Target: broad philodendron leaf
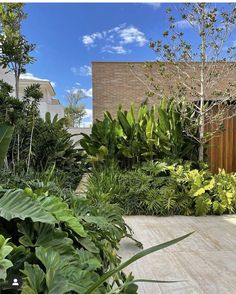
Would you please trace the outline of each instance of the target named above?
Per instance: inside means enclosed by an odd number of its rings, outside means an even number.
[[[102,265],[101,263],[95,255],[88,251],[83,249],[80,249],[78,252],[80,260],[81,266],[84,269],[88,271],[96,270],[97,269],[101,267]]]
[[[74,216],[72,210],[68,207],[67,203],[58,197],[53,196],[49,196],[47,197],[43,197],[39,199],[40,202],[43,208],[51,214],[54,215],[57,220],[63,222],[76,233],[80,236],[82,237],[86,237],[87,235],[82,224],[80,223],[79,219]]]
[[[7,125],[3,124],[5,125],[0,125],[0,168],[3,166],[4,160],[6,156],[8,149],[9,145],[11,141],[12,136],[14,128],[13,126]]]
[[[22,290],[22,294],[37,294],[43,291],[43,286],[42,284],[45,278],[45,274],[43,270],[37,265],[32,265],[26,262],[24,264],[24,270],[21,270],[21,271],[26,277],[23,286]]]
[[[36,250],[36,255],[46,269],[45,274],[45,279],[47,290],[43,293],[52,294],[58,294],[71,293],[71,291],[75,291],[77,293],[83,294],[86,290],[99,276],[93,272],[88,272],[88,267],[97,268],[99,264],[95,264],[93,259],[91,259],[92,255],[85,255],[81,252],[79,253],[80,257],[80,262],[73,261],[73,257],[63,258],[59,253],[55,252],[51,248],[47,248],[38,247]],[[87,271],[83,269],[87,267]],[[99,292],[95,291],[94,294]]]
[[[84,248],[90,252],[95,253],[99,253],[99,250],[91,239],[90,237],[87,237],[83,238],[79,238],[78,241]]]
[[[152,253],[160,250],[175,244],[175,243],[179,242],[184,239],[191,235],[193,232],[190,233],[185,235],[167,242],[151,247],[147,249],[143,250],[132,257],[118,266],[114,269],[110,271],[105,274],[86,291],[85,294],[89,294],[93,293],[93,291],[99,288],[105,281],[118,272],[122,270],[129,265],[134,262],[143,257],[148,255]]]
[[[52,225],[36,222],[38,223],[24,223],[18,224],[18,231],[24,235],[19,239],[20,243],[27,247],[38,247],[40,246],[46,248],[51,248],[61,254],[73,254],[74,251],[73,242],[69,237],[68,239],[68,234],[60,229],[61,228],[56,228]]]
[[[7,273],[7,269],[13,266],[12,262],[9,260],[5,258],[13,249],[10,245],[7,244],[7,243],[9,239],[5,239],[4,236],[0,235],[0,280],[1,280],[5,281]]]
[[[27,218],[31,218],[35,222],[39,222],[53,224],[57,222],[53,215],[43,209],[39,202],[32,200],[32,198],[26,196],[22,190],[19,189],[14,191],[9,189],[3,196],[0,200],[0,216],[6,219],[6,220],[10,220],[14,218],[18,218],[23,220]]]

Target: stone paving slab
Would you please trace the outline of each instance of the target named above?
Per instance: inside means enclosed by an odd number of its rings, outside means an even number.
[[[155,284],[139,283],[139,294],[157,294],[161,293],[168,294],[199,294],[203,293],[210,294],[236,294],[236,215],[225,215],[223,216],[189,217],[185,216],[162,217],[148,216],[129,216],[125,217],[125,221],[134,230],[134,237],[143,243],[144,249],[170,240],[190,232],[195,231],[195,233],[186,239],[172,246],[143,258],[130,266],[125,272],[132,271],[136,278],[154,279],[163,280],[185,280],[183,282],[172,284]],[[140,250],[131,240],[126,239],[121,242],[120,254],[124,261]]]

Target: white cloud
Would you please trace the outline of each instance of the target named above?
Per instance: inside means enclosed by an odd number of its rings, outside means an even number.
[[[87,46],[94,46],[95,40],[97,39],[101,39],[103,38],[103,34],[99,32],[96,32],[90,35],[84,35],[82,38],[82,42]]]
[[[184,19],[179,21],[178,21],[174,23],[175,26],[181,29],[186,29],[191,28],[194,26],[194,22],[192,26],[191,24],[188,20]]]
[[[83,121],[83,119],[80,125],[81,128],[87,128],[91,127],[93,123],[91,119],[91,121]]]
[[[91,66],[85,65],[83,66],[81,66],[79,70],[80,71],[80,75],[87,76],[91,76],[92,75],[92,71]]]
[[[82,121],[80,126],[83,127],[89,127],[91,126],[93,122],[92,123],[93,119],[93,110],[91,109],[86,108],[86,110],[85,108],[86,113]]]
[[[126,27],[126,23],[124,23],[120,25],[108,30],[107,32],[105,31],[104,33],[109,33],[107,34],[119,32],[120,30]]]
[[[136,27],[132,26],[128,26],[130,27],[122,29],[119,32],[119,34],[121,38],[122,39],[121,44],[125,44],[136,43],[141,47],[142,46],[144,46],[147,41],[143,32],[139,31]]]
[[[92,109],[85,109],[86,113],[87,114],[83,117],[86,119],[88,119],[92,120],[92,117],[93,113]]]
[[[87,97],[92,97],[92,88],[88,89],[80,89],[84,96]]]
[[[105,46],[102,48],[102,52],[113,53],[122,54],[126,54],[128,51],[122,46]]]
[[[56,86],[56,83],[52,81],[50,82],[53,88],[57,87]]]
[[[90,36],[89,35],[85,35],[85,37],[84,35],[82,40],[85,45],[92,45],[94,43],[94,39]]]
[[[136,27],[132,25],[127,26],[124,22],[123,24],[101,32],[91,33],[93,34],[83,36],[82,41],[86,47],[91,48],[89,47],[101,46],[101,52],[124,54],[132,52],[123,46],[132,45],[130,44],[136,45],[140,47],[144,46],[147,42],[145,34]],[[75,68],[71,69],[75,71]]]
[[[100,39],[104,38],[103,37],[102,33],[98,32],[94,33],[91,35],[91,37],[94,41],[96,38]]]
[[[82,66],[78,68],[74,67],[71,67],[71,71],[75,74],[77,74],[83,76],[91,76],[92,74],[91,66],[85,65]]]
[[[88,89],[79,88],[75,87],[73,87],[73,88],[69,90],[68,88],[66,91],[67,93],[71,93],[75,94],[79,92],[81,94],[81,98],[93,97],[92,96],[92,88]],[[79,83],[77,83],[75,84],[79,86]]]
[[[161,3],[145,3],[145,5],[149,5],[150,6],[155,10],[159,9],[161,5]]]

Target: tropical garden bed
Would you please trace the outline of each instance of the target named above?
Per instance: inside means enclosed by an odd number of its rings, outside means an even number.
[[[84,134],[78,145],[74,143],[66,127],[68,123],[65,118],[51,117],[48,112],[43,120],[39,114],[39,103],[43,96],[39,84],[33,84],[25,89],[23,97],[19,101],[19,76],[26,71],[25,66],[35,60],[31,55],[36,45],[29,43],[21,33],[21,21],[26,18],[22,4],[1,4],[0,15],[2,32],[0,36],[1,51],[0,58],[1,66],[13,72],[15,77],[15,97],[13,97],[13,88],[4,81],[0,82],[0,293],[17,293],[18,291],[11,282],[17,275],[21,293],[26,294],[49,293],[109,294],[121,293],[132,294],[137,293],[137,282],[131,274],[125,275],[123,269],[131,263],[147,255],[176,243],[188,237],[191,233],[159,245],[144,250],[123,263],[117,252],[121,239],[128,237],[135,244],[141,246],[139,242],[133,238],[132,231],[123,219],[123,215],[138,214],[161,216],[166,215],[199,215],[234,213],[236,208],[236,175],[221,170],[215,176],[211,173],[206,163],[206,146],[211,134],[205,134],[204,127],[214,103],[205,100],[207,80],[202,82],[202,77],[206,77],[204,50],[200,57],[201,63],[201,92],[192,87],[190,94],[195,93],[200,100],[200,104],[184,98],[187,91],[180,84],[178,93],[173,92],[176,97],[162,98],[156,106],[144,102],[136,109],[132,104],[129,112],[119,107],[116,117],[105,111],[103,120],[94,122],[91,135]],[[219,34],[223,29],[222,22],[231,25],[235,23],[235,7],[230,15],[226,13],[217,14],[215,8],[207,10],[205,3],[193,5],[191,12],[210,35],[215,34],[216,43],[209,43],[218,55]],[[170,45],[158,41],[150,44],[156,53],[163,52],[168,62],[174,61],[173,57],[179,58],[189,64],[189,51],[191,47],[180,38],[176,54],[170,50]],[[84,173],[89,173],[87,191],[76,195],[75,190]],[[200,32],[201,46],[207,46],[204,32]],[[162,37],[169,37],[175,43],[175,36],[167,30]],[[217,15],[221,17],[221,25],[215,29]],[[219,106],[227,112],[229,100]],[[227,88],[224,95],[231,99],[231,88]],[[169,17],[170,28],[174,28],[174,17]],[[70,110],[67,115],[79,114]],[[163,74],[163,63],[158,63]],[[154,89],[159,91],[160,87],[154,84]],[[153,77],[148,81],[153,87]],[[209,23],[201,24],[206,18]],[[155,94],[148,92],[148,98]],[[219,78],[219,74],[214,73],[214,77]],[[197,22],[195,18],[191,17],[191,21]],[[187,16],[182,14],[184,21]]]

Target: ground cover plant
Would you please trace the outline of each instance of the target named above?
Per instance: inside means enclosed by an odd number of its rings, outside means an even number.
[[[197,215],[235,213],[236,209],[236,173],[226,173],[221,169],[218,174],[213,175],[205,164],[199,164],[189,161],[176,161],[165,159],[166,160],[152,161],[148,162],[125,171],[116,166],[96,169],[91,173],[88,183],[88,196],[97,200],[92,201],[116,203],[125,210],[125,214],[167,215]]]

